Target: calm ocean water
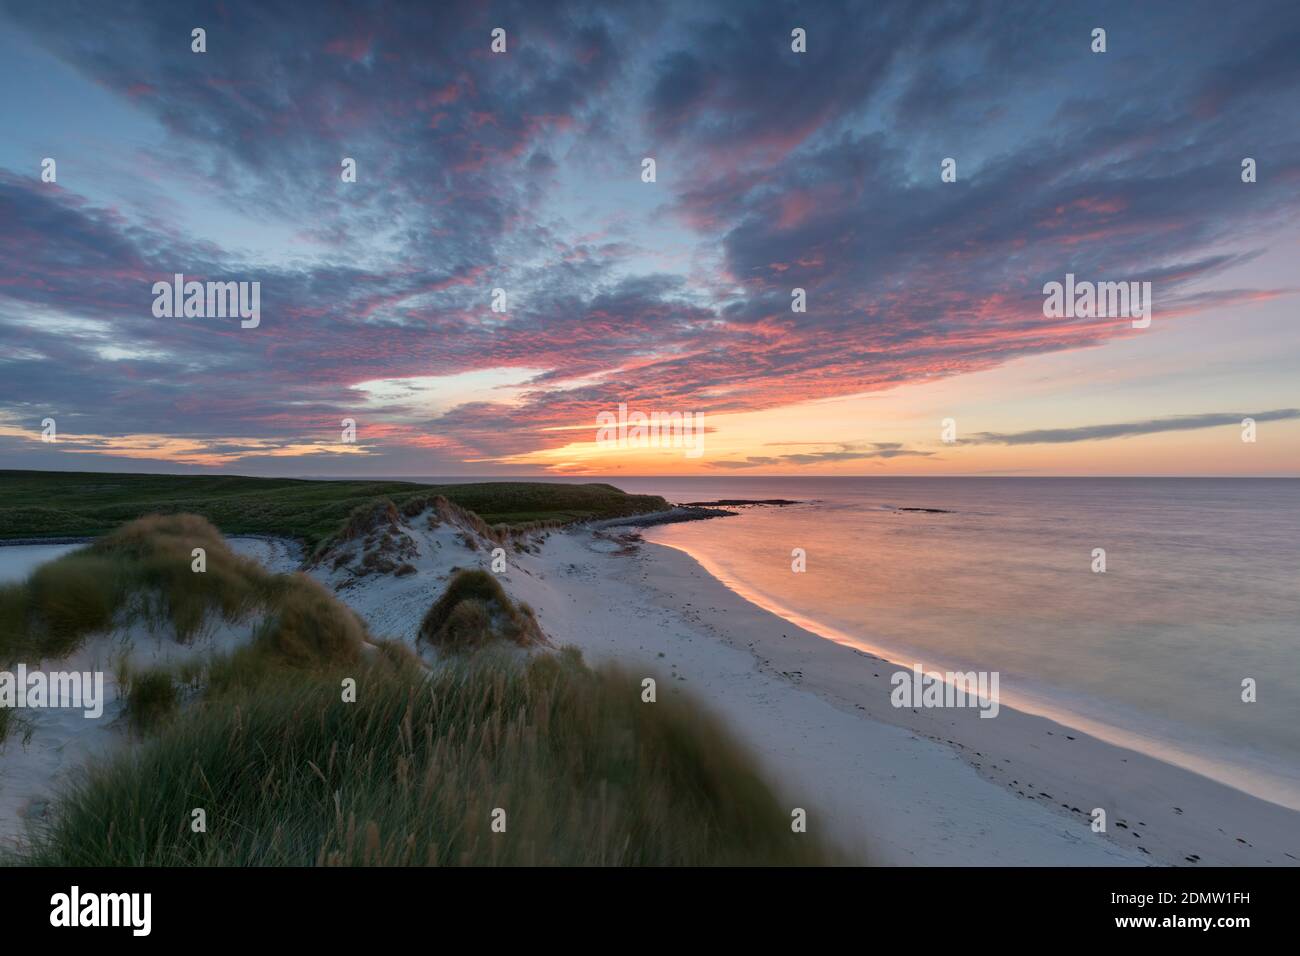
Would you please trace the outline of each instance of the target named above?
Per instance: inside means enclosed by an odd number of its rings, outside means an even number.
[[[66,545],[55,545],[0,546],[0,584],[21,581],[39,565],[55,559],[75,549],[77,545]]]
[[[1259,795],[1300,809],[1300,480],[1242,479],[648,478],[613,480],[627,491],[656,493],[678,502],[726,497],[799,499],[798,507],[748,509],[739,517],[652,528],[646,538],[684,550],[742,595],[812,629],[926,668],[998,670],[1003,702],[1051,716],[1111,740],[1163,757]],[[1241,702],[1241,681],[1249,676],[1258,682],[1258,702]],[[807,551],[807,573],[791,572],[791,549]],[[1093,548],[1106,549],[1107,573],[1092,572]],[[946,514],[899,512],[904,507],[948,509]]]

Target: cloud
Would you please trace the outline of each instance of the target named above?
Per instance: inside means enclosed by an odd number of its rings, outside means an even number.
[[[127,436],[110,436],[57,432],[55,444],[63,454],[81,454],[150,461],[165,461],[186,465],[217,466],[258,458],[298,458],[317,455],[364,455],[368,452],[363,445],[338,442],[276,443],[258,439],[232,438],[195,439],[173,435],[151,434],[134,434]],[[42,434],[23,428],[0,424],[0,439],[18,449],[23,443],[43,444]]]
[[[709,462],[710,466],[732,470],[759,467],[766,467],[783,465],[806,466],[858,460],[884,460],[902,457],[931,457],[934,452],[908,449],[900,443],[818,443],[800,442],[791,444],[831,445],[835,450],[804,453],[792,453],[776,456],[749,456],[742,460],[732,459],[722,459]]]
[[[1124,423],[1116,423],[1056,429],[1043,429],[1012,433],[981,432],[962,439],[962,443],[999,445],[1060,444],[1169,432],[1194,430],[1231,425],[1239,427],[1244,419],[1250,418],[1257,422],[1288,420],[1300,418],[1300,409],[1278,409],[1253,413],[1214,413],[1178,416]]]
[[[1223,278],[1261,252],[1259,237],[1300,222],[1300,132],[1289,118],[1299,89],[1300,8],[1279,3],[1239,10],[1227,21],[1215,5],[1104,5],[1100,12],[1011,4],[880,2],[866,18],[854,4],[629,3],[614,9],[597,3],[378,3],[310,18],[291,5],[229,0],[216,15],[207,3],[50,5],[0,1],[8,30],[113,94],[164,132],[159,144],[111,143],[147,170],[156,205],[147,209],[87,178],[42,184],[29,169],[0,172],[0,407],[30,426],[53,411],[87,434],[219,440],[232,434],[289,448],[330,440],[342,417],[358,417],[359,382],[497,376],[528,369],[529,381],[498,401],[398,394],[371,413],[373,467],[399,461],[427,471],[469,459],[508,458],[563,445],[562,431],[618,404],[709,413],[752,412],[986,370],[1026,356],[1093,347],[1136,333],[1124,323],[1043,319],[1041,285],[1066,274],[1154,281],[1157,323],[1294,293]],[[150,283],[179,271],[196,278],[261,280],[263,327],[249,332],[203,320],[154,320]],[[1103,14],[1113,36],[1130,38],[1100,63],[1080,40]],[[1247,189],[1235,178],[1245,142],[1268,173]],[[250,252],[245,238],[266,228],[295,237],[282,248]],[[922,453],[832,448],[810,462]],[[188,51],[193,24],[208,23],[208,55]],[[508,55],[487,52],[491,26],[509,29]],[[658,156],[659,183],[639,182],[640,156]],[[957,155],[958,182],[939,183],[938,159]],[[794,22],[808,29],[808,54],[789,52]],[[339,182],[340,157],[358,159],[358,183]],[[792,287],[808,290],[808,312],[790,312]],[[491,289],[508,290],[508,312],[491,312]],[[1159,41],[1162,57],[1125,54]]]

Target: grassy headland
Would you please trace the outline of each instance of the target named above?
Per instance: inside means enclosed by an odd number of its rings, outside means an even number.
[[[497,482],[436,485],[394,481],[326,481],[228,476],[184,476],[0,470],[0,540],[100,536],[144,515],[186,513],[204,516],[225,535],[258,534],[295,538],[310,551],[339,529],[356,509],[387,497],[400,509],[407,501],[440,495],[481,517],[487,524],[521,525],[619,517],[669,508],[659,496],[627,494],[604,483]]]

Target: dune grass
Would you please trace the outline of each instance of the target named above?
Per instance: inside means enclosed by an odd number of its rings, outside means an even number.
[[[304,574],[294,574],[285,579],[286,583],[255,639],[260,649],[286,663],[307,667],[326,662],[351,664],[358,660],[361,648],[368,634],[361,619],[315,580]]]
[[[275,576],[234,556],[207,522],[190,515],[145,518],[49,566],[64,565],[4,596],[6,612],[37,633],[2,647],[66,648],[95,625],[136,609],[182,625],[212,613],[263,616],[250,644],[182,671],[129,672],[126,714],[141,736],[135,746],[90,767],[58,795],[48,824],[33,833],[31,847],[6,862],[59,866],[216,865],[796,865],[841,862],[814,835],[792,833],[790,808],[781,805],[726,729],[688,696],[675,692],[644,703],[639,675],[589,668],[574,649],[523,654],[506,644],[537,623],[485,571],[459,574],[425,617],[427,633],[445,653],[432,671],[405,644],[372,638],[358,616],[306,575]],[[188,570],[194,540],[206,541],[209,577]],[[466,606],[483,611],[470,641],[462,631]],[[194,832],[195,809],[206,815],[206,831]]]
[[[0,588],[0,664],[21,659],[36,660],[65,656],[92,633],[139,622],[171,633],[183,643],[216,621],[239,622],[253,616],[262,618],[257,637],[258,646],[279,659],[304,666],[323,660],[356,661],[366,630],[358,617],[320,584],[305,574],[274,575],[252,560],[236,555],[209,521],[194,515],[153,515],[132,522],[92,544],[39,567],[26,582]],[[193,549],[205,551],[205,571],[193,571]]]
[[[480,570],[460,570],[454,576],[443,593],[433,604],[423,618],[419,631],[419,639],[442,650],[461,650],[483,646],[495,640],[506,640],[523,647],[546,642],[530,608],[513,603],[493,574]]]
[[[40,566],[24,582],[0,588],[0,663],[24,657],[39,659],[69,654],[89,634],[119,624],[140,621],[172,628],[178,640],[187,641],[213,616],[235,621],[271,600],[286,585],[255,562],[236,555],[206,519],[191,515],[169,515],[142,518],[83,548]],[[206,570],[200,573],[193,570],[194,548],[205,551]]]
[[[15,733],[22,725],[22,719],[16,710],[4,707],[0,707],[0,745],[3,745],[10,735]]]
[[[639,680],[617,671],[593,671],[575,651],[535,655],[525,662],[492,653],[469,655],[430,673],[400,654],[379,664],[309,673],[278,667],[248,671],[163,728],[143,748],[93,772],[63,797],[51,828],[39,836],[28,862],[42,865],[83,866],[181,865],[732,864],[822,864],[835,860],[814,836],[791,833],[789,808],[781,806],[725,730],[686,698],[643,704]],[[339,689],[345,675],[357,679],[357,702],[344,703]],[[191,824],[196,807],[206,810],[207,832],[194,833]],[[493,832],[494,810],[505,810],[505,833]]]
[[[605,483],[493,482],[436,485],[397,481],[316,481],[228,476],[148,475],[0,470],[0,539],[98,536],[145,515],[187,513],[203,516],[226,534],[261,534],[294,538],[304,543],[310,553],[340,528],[354,510],[386,497],[400,509],[410,501],[442,495],[460,507],[472,511],[489,525],[523,525],[616,517],[664,509],[669,505],[659,496],[629,495]]]
[[[165,668],[151,668],[132,675],[127,696],[126,711],[134,728],[140,731],[150,730],[176,713],[180,702],[180,689],[171,672]]]

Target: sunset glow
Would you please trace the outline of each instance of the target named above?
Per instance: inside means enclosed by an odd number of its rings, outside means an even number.
[[[189,29],[183,12],[79,26],[37,5],[12,8],[0,41],[0,78],[23,108],[0,143],[0,453],[11,468],[208,469],[282,475],[689,474],[1300,474],[1295,268],[1300,200],[1293,103],[1263,65],[1295,56],[1242,14],[1224,27],[1232,36],[1187,34],[1175,61],[1139,52],[1181,16],[1172,9],[1116,7],[1108,22],[1130,41],[1108,52],[1104,70],[1086,45],[1087,12],[1025,18],[983,9],[939,35],[940,10],[884,12],[869,23],[825,9],[808,14],[809,52],[754,58],[763,36],[780,52],[788,26],[778,7],[691,8],[695,18],[568,9],[558,30],[543,11],[514,10],[514,53],[485,53],[489,11],[356,13],[262,36],[251,17],[216,23],[205,60],[164,38]],[[1121,317],[1045,317],[1043,287],[1066,276],[1151,283],[1154,320],[1143,329]],[[598,445],[596,417],[618,407],[708,416],[703,455]],[[199,282],[257,281],[262,295],[260,323],[151,314],[151,286],[179,274]],[[940,35],[932,60],[891,55]],[[1258,442],[1244,448],[1238,434],[1244,417],[1258,420]],[[1255,183],[1239,176],[1245,154],[1259,165]],[[58,160],[56,180],[42,180],[42,156]],[[341,156],[355,162],[356,182],[340,177]],[[57,441],[44,440],[44,419],[58,421]],[[645,157],[655,160],[655,181],[640,178]]]

